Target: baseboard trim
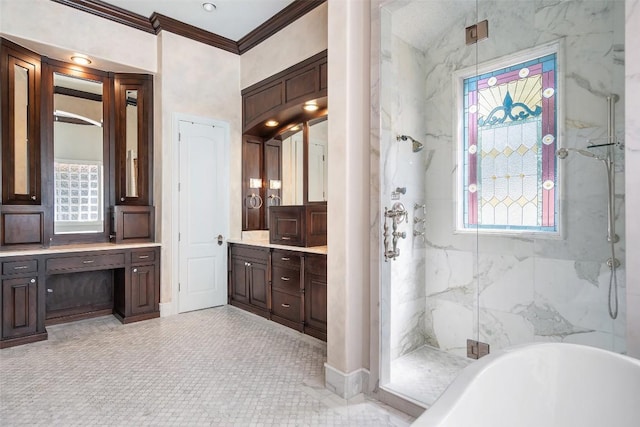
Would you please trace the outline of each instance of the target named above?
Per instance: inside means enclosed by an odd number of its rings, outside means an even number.
[[[369,371],[363,368],[357,370],[350,373],[345,373],[331,366],[327,363],[325,363],[325,387],[342,398],[349,399],[368,390],[369,375],[370,375]]]
[[[160,317],[165,317],[177,314],[174,306],[173,302],[167,302],[165,303],[160,303],[159,306],[160,313]]]

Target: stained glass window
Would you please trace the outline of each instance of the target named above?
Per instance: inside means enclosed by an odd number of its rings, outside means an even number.
[[[556,52],[513,65],[463,79],[462,144],[462,175],[459,204],[460,224],[463,229],[522,232],[558,232],[557,172],[556,167],[557,113]]]

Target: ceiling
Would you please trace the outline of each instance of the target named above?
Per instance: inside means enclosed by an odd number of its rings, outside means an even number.
[[[154,12],[163,15],[235,41],[239,40],[273,16],[291,4],[295,0],[107,0],[103,2],[149,18]],[[202,6],[205,1],[213,3],[216,7],[214,11],[210,12],[205,11]]]

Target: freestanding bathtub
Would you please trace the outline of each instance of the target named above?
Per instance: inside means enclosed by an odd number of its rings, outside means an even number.
[[[541,343],[515,347],[489,355],[466,367],[435,403],[418,418],[413,425],[435,427],[640,427],[640,360],[588,346],[560,343]]]

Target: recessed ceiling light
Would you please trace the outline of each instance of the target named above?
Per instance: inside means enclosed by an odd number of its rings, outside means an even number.
[[[280,123],[275,120],[269,120],[265,122],[265,125],[268,127],[275,127],[279,125],[279,124]]]
[[[215,4],[208,2],[206,2],[202,4],[202,8],[206,11],[208,12],[212,12],[217,8]]]
[[[292,127],[288,130],[292,131],[296,131],[300,130],[300,126],[298,125],[296,125]]]
[[[85,55],[77,54],[73,54],[75,55],[71,56],[71,60],[76,64],[85,66],[91,64],[92,61]]]
[[[316,111],[320,108],[319,107],[315,101],[307,101],[309,102],[305,102],[303,106],[303,109],[307,111]]]

